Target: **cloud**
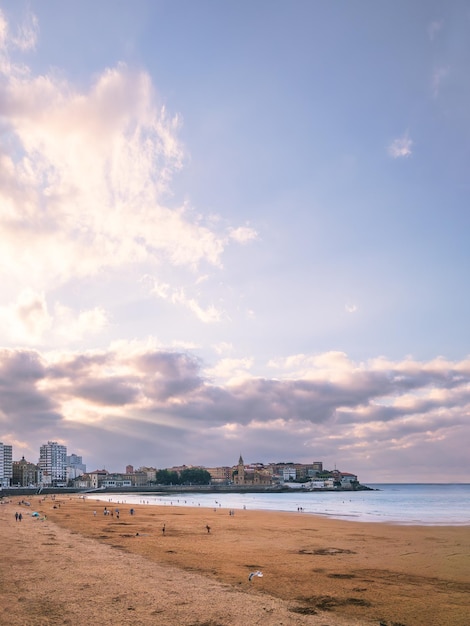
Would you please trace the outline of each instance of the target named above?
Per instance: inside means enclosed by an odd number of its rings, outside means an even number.
[[[53,435],[65,441],[69,449],[81,450],[87,463],[110,466],[124,463],[118,450],[125,450],[125,457],[162,467],[175,464],[175,450],[183,463],[228,464],[243,450],[245,457],[264,461],[294,459],[307,461],[313,458],[341,460],[343,468],[359,473],[373,460],[377,467],[394,467],[398,478],[402,452],[418,454],[423,465],[422,479],[429,475],[424,468],[438,453],[442,466],[452,468],[469,436],[470,394],[470,360],[455,362],[440,359],[422,363],[411,359],[395,362],[379,359],[364,363],[353,363],[344,353],[334,352],[315,355],[296,355],[270,363],[277,376],[270,378],[255,377],[251,359],[224,359],[210,368],[189,353],[165,350],[146,344],[120,342],[103,351],[39,353],[33,350],[1,350],[0,355],[0,409],[1,441],[22,441],[22,451],[28,440],[31,451]],[[115,442],[116,448],[110,448],[109,441]]]
[[[0,305],[0,340],[13,347],[0,349],[0,440],[15,445],[14,453],[36,460],[41,443],[53,438],[83,456],[89,468],[123,469],[126,462],[164,467],[175,463],[232,464],[241,453],[249,460],[322,460],[359,473],[373,470],[377,480],[381,468],[409,480],[409,466],[418,469],[414,479],[429,479],[429,469],[439,457],[439,478],[454,478],[457,460],[464,466],[470,409],[470,362],[439,359],[428,361],[375,359],[356,363],[343,351],[283,356],[261,365],[249,353],[239,354],[227,335],[214,334],[211,339],[218,361],[205,364],[191,353],[196,343],[160,345],[155,339],[106,342],[106,332],[129,312],[137,310],[136,294],[127,292],[143,276],[142,283],[161,308],[172,308],[222,332],[229,317],[227,306],[232,291],[219,279],[217,297],[207,297],[214,274],[223,273],[226,248],[258,241],[259,233],[249,224],[231,225],[180,199],[173,188],[189,157],[180,139],[183,119],[163,106],[149,73],[120,63],[98,70],[90,81],[74,84],[61,69],[40,74],[21,61],[40,45],[38,22],[30,15],[19,29],[11,28],[0,11],[0,115],[3,121],[0,149],[0,278],[3,284]],[[407,133],[390,144],[389,153],[393,159],[411,155],[412,143]],[[121,296],[118,313],[102,303],[116,301]],[[346,311],[354,313],[357,306],[348,302]],[[442,75],[436,77],[435,88],[438,92]],[[246,304],[246,316],[255,316]],[[86,350],[82,345],[101,347]]]
[[[407,157],[412,154],[411,148],[413,143],[407,134],[392,141],[388,148],[389,155],[393,158],[398,158]]]
[[[24,52],[32,50],[36,47],[39,30],[39,25],[36,16],[30,11],[26,12],[22,21],[18,24],[16,33],[11,32],[6,17],[0,8],[0,50],[5,58],[8,48],[17,49]]]
[[[449,69],[444,67],[439,67],[434,70],[432,77],[432,92],[434,97],[437,97],[439,95],[442,84],[444,80],[449,74]]]
[[[233,351],[234,347],[232,343],[228,342],[218,342],[220,343],[214,345],[213,347],[217,354],[220,354],[218,355],[229,353]]]
[[[91,335],[100,333],[108,323],[108,317],[102,306],[76,313],[72,309],[56,302],[51,313],[48,306],[45,292],[37,292],[30,288],[20,291],[16,301],[0,307],[0,336],[7,340],[29,345],[42,345],[47,341],[54,341],[59,337],[62,343],[73,343]]]
[[[297,354],[282,358],[272,359],[268,362],[268,366],[273,370],[281,371],[283,378],[296,379],[306,379],[313,380],[320,379],[327,380],[332,382],[342,380],[346,376],[350,376],[352,372],[363,371],[365,365],[352,363],[344,352],[336,351],[331,351],[320,354],[310,355],[301,354]]]
[[[230,238],[241,244],[245,244],[254,240],[258,239],[258,233],[253,229],[249,227],[245,226],[246,227],[231,228],[229,232]]]
[[[63,417],[58,410],[59,407],[54,398],[50,397],[42,392],[40,388],[42,382],[47,376],[44,362],[40,354],[34,351],[0,349],[0,426],[2,433],[2,440],[5,444],[5,439],[13,439],[24,440],[29,427],[34,432],[44,436],[49,432],[59,428]]]
[[[345,310],[349,313],[353,313],[357,312],[358,308],[355,304],[346,304],[345,306]]]
[[[185,294],[183,290],[173,292],[171,297],[171,301],[176,304],[180,304],[188,309],[201,321],[205,323],[210,323],[219,322],[223,316],[223,311],[219,309],[213,304],[203,307],[193,298],[188,298]]]
[[[145,261],[166,261],[175,265],[196,265],[203,260],[217,265],[223,248],[223,239],[191,219],[187,207],[171,210],[162,205],[160,199],[167,190],[172,174],[181,167],[183,154],[175,135],[179,123],[177,117],[170,118],[164,108],[157,109],[148,75],[143,72],[134,73],[122,65],[102,74],[87,93],[76,92],[71,85],[60,83],[50,77],[6,81],[2,88],[3,114],[18,147],[14,153],[3,155],[5,166],[0,194],[4,208],[0,223],[0,230],[7,244],[3,248],[2,261],[5,269],[23,277],[27,272],[47,286],[53,281],[65,282],[72,277],[96,274],[101,268]],[[13,249],[18,251],[20,237],[22,254],[16,254],[14,267],[11,261]]]
[[[17,301],[5,306],[0,306],[0,326],[5,334],[12,339],[27,343],[35,343],[41,340],[43,335],[52,326],[52,319],[49,314],[44,293],[40,293],[28,288],[19,293]]]
[[[70,308],[60,304],[56,303],[54,310],[54,324],[55,334],[70,342],[78,341],[100,333],[109,323],[109,317],[105,310],[99,306],[92,309],[81,311],[77,314]]]
[[[149,74],[142,70],[134,70],[121,63],[97,73],[90,85],[79,88],[57,73],[36,75],[27,67],[10,61],[6,50],[15,46],[23,51],[33,49],[38,32],[37,20],[30,15],[14,37],[4,17],[0,12],[0,108],[4,140],[0,149],[0,277],[21,292],[29,289],[45,295],[76,280],[136,266],[162,267],[193,272],[204,264],[221,270],[224,250],[229,244],[246,242],[256,238],[256,233],[247,226],[218,231],[216,220],[205,220],[186,202],[180,203],[172,198],[172,178],[184,165],[187,153],[178,136],[182,120],[160,104]],[[215,304],[202,305],[197,297],[170,285],[171,301],[185,307],[204,323],[218,321],[223,314]],[[92,313],[81,312],[72,332],[77,338],[86,327],[104,326],[106,314],[97,307]],[[50,323],[43,296],[42,322],[45,327]],[[65,308],[56,314],[66,316]]]
[[[8,24],[6,19],[2,11],[0,9],[0,50],[4,51],[5,50],[8,38]]]
[[[253,365],[253,358],[241,358],[237,359],[231,358],[223,358],[213,367],[207,368],[205,371],[206,376],[213,380],[221,380],[230,385],[237,384],[248,379],[250,376],[250,370]]]
[[[36,46],[39,32],[39,25],[36,16],[32,13],[28,11],[23,21],[18,27],[17,33],[12,39],[13,46],[23,51],[34,50]]]
[[[433,41],[438,33],[440,32],[443,26],[443,24],[442,20],[434,20],[429,24],[427,29],[428,35],[431,41]]]
[[[39,25],[32,13],[16,28],[11,28],[0,11],[0,111],[4,141],[0,147],[0,277],[4,288],[0,306],[0,340],[9,345],[62,347],[87,343],[104,332],[117,332],[111,321],[120,317],[103,306],[107,294],[122,287],[115,284],[124,274],[129,282],[141,273],[160,271],[166,280],[150,281],[151,293],[208,326],[230,319],[220,299],[216,301],[203,295],[209,280],[208,267],[222,272],[222,255],[229,245],[243,245],[258,238],[251,226],[228,227],[211,216],[206,220],[187,201],[180,203],[172,197],[173,176],[183,168],[187,155],[178,137],[182,120],[162,106],[149,74],[120,63],[97,72],[89,85],[76,86],[61,72],[36,74],[12,55],[33,51],[38,42]],[[97,279],[104,292],[93,292],[97,301],[80,310],[70,294]],[[102,414],[82,399],[67,401],[67,416],[78,410],[89,422]]]
[[[219,322],[226,317],[225,312],[214,305],[210,304],[205,307],[200,304],[196,297],[188,296],[183,288],[178,288],[172,287],[167,283],[162,283],[147,275],[142,278],[142,282],[149,285],[150,293],[173,304],[185,308],[195,315],[198,320],[204,323],[214,323]]]

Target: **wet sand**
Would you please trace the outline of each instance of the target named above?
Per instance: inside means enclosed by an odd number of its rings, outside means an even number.
[[[31,508],[14,501],[0,507],[2,538],[2,567],[0,571],[0,623],[31,626],[51,624],[157,624],[203,626],[292,625],[355,626],[465,626],[469,625],[470,559],[470,527],[401,526],[336,520],[304,513],[285,513],[239,510],[196,508],[118,504],[70,496],[53,498],[31,498]],[[23,512],[23,522],[15,522],[14,511]],[[264,576],[248,579],[250,573],[259,570]],[[33,510],[41,514],[38,520],[31,518]],[[114,514],[105,516],[105,507]]]

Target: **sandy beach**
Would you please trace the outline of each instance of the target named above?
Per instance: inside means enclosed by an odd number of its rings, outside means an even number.
[[[0,573],[0,624],[36,626],[54,624],[108,624],[218,626],[276,625],[361,626],[467,626],[469,622],[470,562],[470,527],[401,526],[343,521],[302,513],[280,513],[216,508],[132,505],[109,503],[79,496],[33,497],[27,507],[16,499],[0,506],[2,537],[2,567]],[[23,513],[23,521],[15,521],[15,511]],[[264,575],[249,579],[249,574],[258,571]],[[36,510],[40,518],[31,517]]]

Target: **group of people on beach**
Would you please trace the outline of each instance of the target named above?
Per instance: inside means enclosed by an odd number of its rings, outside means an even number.
[[[109,516],[114,516],[114,514],[113,510],[109,510],[105,505],[103,513],[106,516],[111,515]],[[120,511],[117,507],[115,510],[115,513],[118,520],[120,517]],[[96,511],[94,511],[94,516],[96,516]]]

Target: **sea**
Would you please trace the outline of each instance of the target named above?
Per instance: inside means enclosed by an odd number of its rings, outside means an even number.
[[[367,484],[370,490],[350,492],[319,491],[311,492],[302,490],[277,493],[215,493],[183,492],[168,494],[154,493],[93,493],[87,495],[87,499],[97,500],[134,506],[141,505],[208,507],[235,511],[243,509],[294,512],[326,516],[334,518],[362,522],[378,522],[413,525],[470,525],[470,484]]]

